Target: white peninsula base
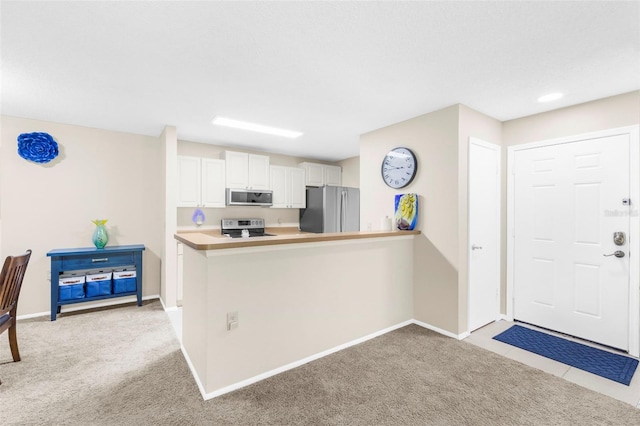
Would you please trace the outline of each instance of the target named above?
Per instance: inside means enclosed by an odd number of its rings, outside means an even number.
[[[184,246],[183,350],[205,400],[247,385],[350,345],[409,323],[413,316],[413,235],[398,236],[212,250],[199,250]],[[238,314],[237,328],[228,331],[228,313]]]

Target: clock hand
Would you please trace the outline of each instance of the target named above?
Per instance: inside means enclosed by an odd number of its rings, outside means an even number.
[[[386,170],[395,169],[402,169],[405,167],[397,167],[388,166],[384,169]]]

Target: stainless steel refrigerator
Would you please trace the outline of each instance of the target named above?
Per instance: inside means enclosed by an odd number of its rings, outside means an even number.
[[[306,209],[300,209],[300,231],[320,233],[338,232],[359,231],[360,227],[359,217],[360,211],[359,189],[355,188],[332,186],[325,186],[316,188],[307,188],[306,193]]]

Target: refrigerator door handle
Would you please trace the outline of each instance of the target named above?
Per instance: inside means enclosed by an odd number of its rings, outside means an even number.
[[[346,219],[346,209],[347,195],[346,191],[342,190],[341,193],[341,209],[340,232],[344,232],[344,230]]]

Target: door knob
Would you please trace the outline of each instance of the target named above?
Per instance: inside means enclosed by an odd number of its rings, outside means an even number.
[[[608,254],[602,255],[606,257],[613,256],[614,256],[618,258],[623,258],[625,255],[624,251],[618,250],[611,254]]]
[[[616,245],[620,246],[624,245],[626,240],[625,233],[623,232],[614,232],[613,235],[613,240]]]
[[[476,250],[480,249],[480,250],[484,248],[482,246],[478,246],[474,244],[471,247],[472,250]]]

